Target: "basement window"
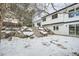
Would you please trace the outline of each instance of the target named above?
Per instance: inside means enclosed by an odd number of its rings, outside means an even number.
[[[53,26],[53,30],[55,30],[55,26]]]
[[[59,28],[60,27],[56,26],[56,30],[59,30]]]
[[[59,30],[59,27],[57,26],[53,26],[53,30]]]

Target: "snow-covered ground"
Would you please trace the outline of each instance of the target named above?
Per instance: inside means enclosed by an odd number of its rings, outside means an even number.
[[[79,53],[79,38],[73,37],[60,36],[56,35],[50,35],[46,37],[42,37],[38,38],[36,37],[32,39],[28,38],[24,38],[24,39],[16,37],[11,38],[14,39],[12,41],[8,41],[7,39],[2,40],[2,41],[0,45],[0,55],[8,56],[6,55],[11,56],[71,56],[72,55],[73,56],[77,53],[75,52]]]

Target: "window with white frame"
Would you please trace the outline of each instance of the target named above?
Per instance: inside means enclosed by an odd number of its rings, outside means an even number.
[[[69,11],[69,18],[74,17],[74,11],[76,10],[72,9],[70,10]]]
[[[76,16],[79,16],[79,7],[77,7],[76,10]]]
[[[56,26],[56,30],[59,30],[59,28],[60,27]]]
[[[76,26],[72,24],[70,25],[69,26],[69,34],[70,34],[74,35],[75,33],[75,29],[76,31],[75,27]]]
[[[43,18],[43,22],[46,21],[46,18]]]
[[[79,24],[76,24],[76,35],[79,35]]]
[[[53,26],[53,30],[55,30],[55,26]]]
[[[58,17],[58,14],[54,14],[53,16],[52,14],[52,19],[54,19]]]
[[[70,25],[69,26],[69,34],[75,35],[79,35],[79,24],[73,24],[75,25],[72,24]]]
[[[53,26],[53,30],[59,30],[59,27],[57,26]]]

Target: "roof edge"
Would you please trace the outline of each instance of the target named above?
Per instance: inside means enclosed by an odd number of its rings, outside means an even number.
[[[46,17],[55,13],[65,9],[77,4],[79,3],[74,3],[70,5],[61,9],[59,9],[59,10],[49,14],[45,16],[41,17],[42,18]]]

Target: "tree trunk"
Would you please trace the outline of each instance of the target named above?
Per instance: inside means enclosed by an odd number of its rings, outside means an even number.
[[[0,44],[1,42],[1,33],[3,20],[5,11],[7,10],[5,10],[6,8],[5,9],[6,4],[4,3],[0,3]]]
[[[1,42],[1,34],[2,22],[2,17],[0,12],[0,44]]]

